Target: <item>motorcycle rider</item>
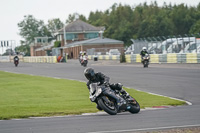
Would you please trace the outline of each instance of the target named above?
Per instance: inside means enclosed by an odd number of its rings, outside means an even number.
[[[117,90],[124,96],[128,98],[129,98],[129,94],[122,88],[122,84],[120,83],[113,84],[109,84],[109,80],[110,78],[105,75],[104,74],[100,72],[96,73],[95,74],[94,69],[90,68],[86,68],[84,71],[85,78],[86,77],[89,81],[87,82],[87,86],[89,90],[91,88],[89,87],[91,83],[98,83],[99,85],[106,84],[104,85],[109,85],[109,87],[113,90]],[[112,93],[109,95],[113,95],[111,96],[116,98],[114,99],[118,99],[117,104],[118,102],[118,108],[117,106],[118,110],[121,105],[121,99],[120,99],[113,94]],[[97,109],[99,109],[100,110],[98,106],[97,104]]]
[[[145,54],[148,54],[147,49],[146,47],[143,47],[140,53],[141,57],[145,56]]]
[[[148,55],[147,48],[145,47],[143,47],[140,53],[141,57],[141,61],[143,62],[143,58],[147,53]]]
[[[87,56],[85,50],[82,54],[82,56],[80,56],[80,60],[81,64],[85,61],[83,60],[87,60],[88,57]]]
[[[15,61],[19,61],[19,57],[16,55],[14,58],[14,64],[15,62]]]

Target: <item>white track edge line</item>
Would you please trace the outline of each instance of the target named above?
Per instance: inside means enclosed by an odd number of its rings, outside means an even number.
[[[129,132],[133,131],[131,132],[140,131],[155,130],[167,129],[180,128],[195,127],[199,127],[200,125],[200,124],[196,125],[189,125],[175,126],[164,127],[150,128],[136,129],[122,130],[107,131],[103,131],[91,132],[86,132],[89,133],[114,133],[125,132]]]

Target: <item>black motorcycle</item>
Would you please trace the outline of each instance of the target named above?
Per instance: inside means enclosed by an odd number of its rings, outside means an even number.
[[[118,90],[113,90],[108,86],[110,85],[101,84],[103,85],[98,85],[98,83],[94,83],[90,84],[90,94],[89,99],[90,97],[91,102],[95,102],[97,104],[97,108],[100,110],[104,110],[106,112],[111,115],[115,115],[118,113],[128,111],[131,113],[138,113],[140,110],[140,106],[138,102],[133,98],[130,96],[127,98],[121,94],[120,94]],[[119,105],[117,102],[118,99],[116,99],[116,97],[121,99],[120,101],[120,106],[116,106]],[[115,98],[114,96],[113,98],[113,94],[116,96]]]
[[[15,67],[17,67],[19,63],[19,59],[17,58],[15,58],[14,61]]]
[[[144,68],[147,67],[148,67],[150,58],[149,54],[144,54],[146,55],[142,57],[142,61]]]

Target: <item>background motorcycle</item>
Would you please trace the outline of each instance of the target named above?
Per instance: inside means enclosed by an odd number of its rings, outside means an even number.
[[[80,62],[81,62],[81,65],[85,67],[87,66],[88,60],[87,56],[83,56]]]
[[[19,59],[14,59],[15,68],[16,67],[17,67],[19,63]]]
[[[138,113],[140,110],[140,106],[138,102],[133,98],[131,97],[127,98],[121,94],[116,89],[115,91],[110,88],[109,85],[104,85],[104,84],[99,86],[98,83],[93,83],[91,84],[90,85],[90,94],[89,99],[90,97],[91,102],[95,102],[97,104],[97,108],[100,110],[104,110],[106,112],[111,115],[116,115],[118,113],[128,111],[131,113]],[[122,99],[124,100],[122,102],[121,100],[121,105],[119,109],[117,107],[117,102],[116,98],[117,97]],[[114,94],[116,97],[113,97],[112,95]]]
[[[149,54],[144,54],[146,55],[142,57],[142,61],[144,68],[147,67],[148,67],[150,58]]]

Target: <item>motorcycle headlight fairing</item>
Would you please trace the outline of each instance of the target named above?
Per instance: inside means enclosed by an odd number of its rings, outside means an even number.
[[[100,88],[98,88],[96,93],[96,97],[97,96],[102,93],[102,89]]]

